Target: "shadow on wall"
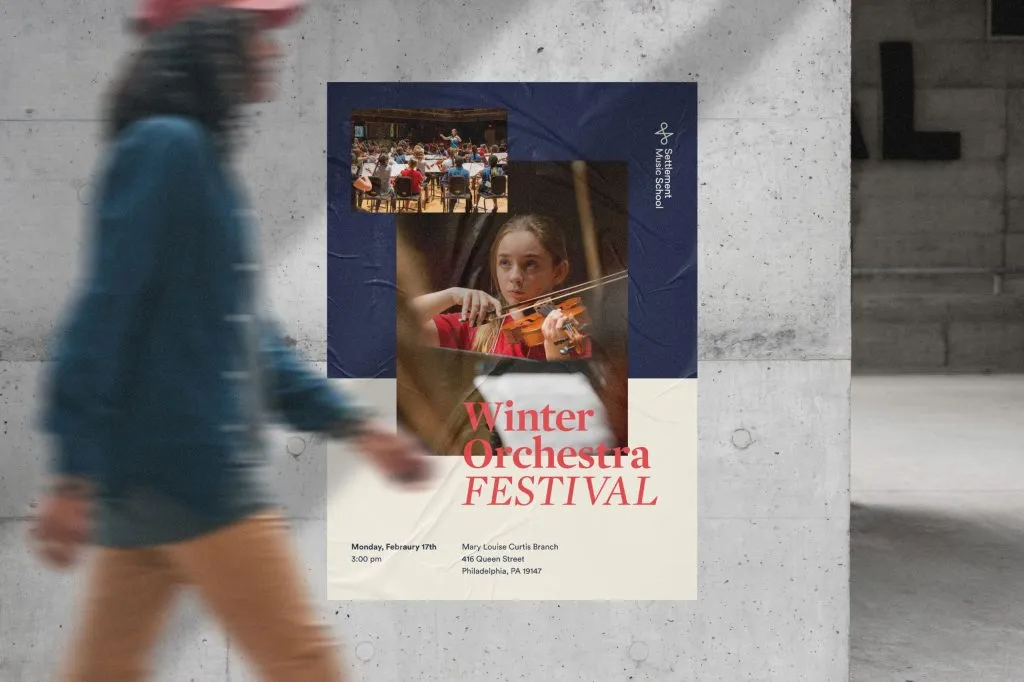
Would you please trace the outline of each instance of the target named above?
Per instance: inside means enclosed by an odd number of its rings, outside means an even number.
[[[851,516],[851,681],[870,682],[886,679],[931,680],[1017,680],[1024,665],[1024,648],[1004,645],[1010,641],[1019,641],[1024,608],[1015,597],[1024,591],[1024,507],[994,515],[943,512],[854,503]]]

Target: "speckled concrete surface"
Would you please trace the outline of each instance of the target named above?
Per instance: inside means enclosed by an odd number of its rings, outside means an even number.
[[[579,0],[564,2],[485,0],[447,5],[384,1],[315,3],[301,25],[289,31],[282,100],[260,109],[242,168],[259,210],[273,300],[286,326],[310,359],[323,360],[326,270],[324,266],[325,82],[332,80],[521,80],[693,80],[700,82],[701,406],[700,600],[693,603],[323,604],[342,641],[355,680],[738,681],[830,682],[847,679],[849,283],[849,1]],[[46,680],[67,634],[78,576],[57,576],[39,568],[21,541],[47,443],[31,426],[47,341],[80,273],[82,225],[96,153],[98,99],[128,41],[120,31],[127,3],[117,0],[73,4],[58,0],[8,0],[0,8],[5,37],[0,43],[0,206],[0,420],[5,422],[0,452],[0,679],[23,682]],[[280,433],[277,481],[294,521],[312,587],[323,587],[323,446]],[[198,605],[185,603],[167,632],[158,659],[162,681],[254,679]]]

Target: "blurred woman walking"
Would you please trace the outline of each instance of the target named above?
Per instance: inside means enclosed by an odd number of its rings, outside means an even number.
[[[298,16],[301,0],[146,0],[135,18],[142,42],[111,94],[102,180],[92,219],[93,240],[86,285],[77,299],[56,347],[43,424],[57,441],[51,481],[32,534],[45,560],[62,568],[74,564],[84,543],[96,543],[84,612],[61,678],[68,682],[132,682],[148,678],[150,655],[178,588],[193,587],[266,680],[273,682],[337,682],[344,679],[334,641],[319,623],[290,544],[286,524],[260,474],[267,461],[262,415],[275,412],[295,428],[349,439],[386,474],[406,484],[424,479],[427,459],[414,439],[378,427],[368,413],[303,365],[261,309],[255,235],[240,185],[229,165],[239,146],[246,105],[272,98],[279,47],[271,32]]]

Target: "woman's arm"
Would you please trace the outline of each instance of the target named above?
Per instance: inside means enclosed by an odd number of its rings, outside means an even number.
[[[337,437],[344,437],[366,423],[370,416],[369,411],[355,402],[349,395],[334,388],[328,380],[315,373],[305,365],[296,352],[283,342],[283,336],[276,322],[266,318],[260,321],[260,346],[268,380],[266,386],[268,402],[295,430],[330,431]]]

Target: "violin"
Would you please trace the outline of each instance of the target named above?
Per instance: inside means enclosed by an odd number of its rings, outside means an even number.
[[[591,321],[581,298],[578,294],[591,289],[624,279],[628,276],[628,272],[624,270],[617,273],[538,297],[504,309],[500,315],[502,319],[501,332],[509,343],[524,343],[530,347],[542,346],[545,341],[542,330],[543,324],[548,315],[556,309],[561,311],[565,318],[562,329],[565,336],[555,342],[561,355],[568,355],[577,349],[588,337],[586,331]],[[493,321],[497,316],[492,311],[486,321]]]
[[[543,323],[549,314],[558,308],[564,316],[563,329],[565,336],[555,341],[559,348],[559,354],[569,355],[587,338],[584,332],[589,325],[590,321],[581,297],[572,297],[559,302],[549,299],[538,302],[525,309],[513,309],[503,318],[501,331],[510,343],[525,343],[528,347],[542,346],[545,340],[542,330]]]

